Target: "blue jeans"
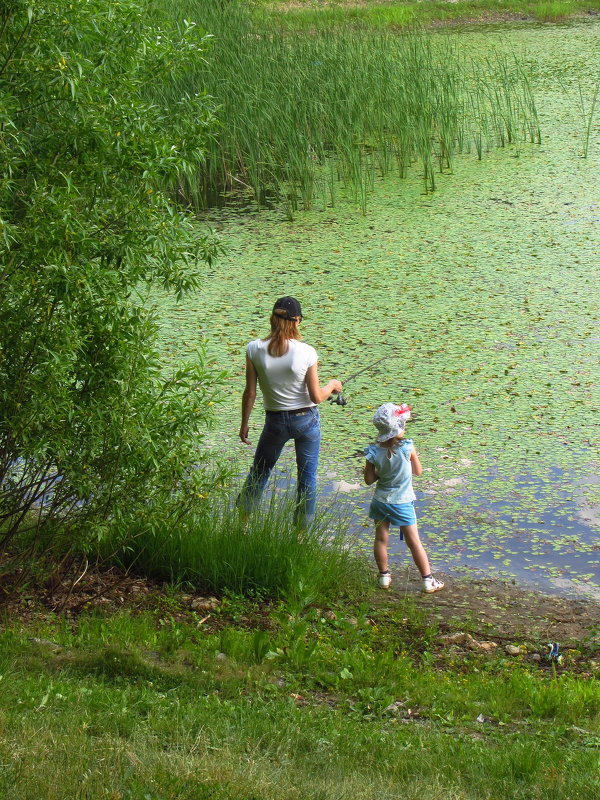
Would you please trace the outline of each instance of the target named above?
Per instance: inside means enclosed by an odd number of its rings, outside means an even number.
[[[266,411],[265,424],[258,443],[252,466],[240,494],[239,504],[248,511],[257,504],[267,483],[269,476],[279,457],[286,442],[293,438],[295,446],[298,475],[295,520],[304,524],[309,524],[315,514],[317,494],[317,482],[316,478],[321,436],[319,411],[316,406],[299,413],[283,411],[279,412]]]

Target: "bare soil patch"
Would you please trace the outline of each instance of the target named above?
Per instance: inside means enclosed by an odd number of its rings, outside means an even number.
[[[447,631],[465,628],[476,638],[491,638],[502,644],[527,640],[550,642],[555,641],[567,646],[590,648],[597,651],[600,647],[600,604],[591,600],[549,595],[513,584],[490,579],[467,581],[444,576],[446,586],[442,591],[432,595],[425,595],[419,592],[420,583],[415,580],[408,583],[409,590],[418,607],[426,609]],[[398,597],[403,595],[398,589],[391,593]]]

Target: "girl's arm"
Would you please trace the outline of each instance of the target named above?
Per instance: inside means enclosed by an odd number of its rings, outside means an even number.
[[[342,392],[342,383],[338,380],[330,380],[325,386],[321,387],[319,381],[317,363],[308,368],[306,375],[306,383],[310,398],[317,405],[326,400],[335,392]]]
[[[411,466],[412,470],[412,474],[417,476],[421,475],[423,470],[417,451],[413,447],[410,457]]]
[[[242,418],[239,436],[242,442],[249,445],[251,444],[247,437],[249,432],[249,419],[256,397],[257,374],[254,365],[248,357],[246,359],[246,384],[242,398]]]
[[[364,469],[364,479],[366,484],[369,485],[373,484],[378,478],[379,476],[373,463],[366,461]]]

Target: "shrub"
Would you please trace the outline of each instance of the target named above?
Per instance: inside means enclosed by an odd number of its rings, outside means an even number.
[[[148,86],[158,87],[203,58],[205,39],[192,24],[177,33],[148,25],[144,6],[132,0],[89,0],[68,4],[53,0],[4,0],[0,5],[0,232],[2,305],[0,319],[0,547],[14,546],[18,535],[28,534],[26,551],[21,538],[19,558],[29,557],[61,536],[69,548],[89,541],[90,531],[158,495],[169,496],[186,486],[210,483],[213,478],[204,461],[200,451],[218,381],[206,371],[201,354],[195,363],[163,375],[157,352],[155,318],[143,301],[144,287],[155,286],[181,294],[198,287],[204,265],[216,251],[210,235],[201,235],[186,213],[176,207],[162,187],[199,170],[213,120],[211,103],[203,94],[182,94],[167,108],[148,96]]]

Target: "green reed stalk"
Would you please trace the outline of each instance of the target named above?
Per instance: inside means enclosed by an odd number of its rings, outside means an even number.
[[[600,89],[600,82],[598,82],[595,87],[594,93],[590,107],[588,111],[586,111],[582,88],[580,83],[579,86],[579,101],[581,114],[584,125],[583,148],[582,157],[587,159],[588,155],[592,124],[595,112],[598,96]]]
[[[242,594],[257,591],[269,597],[291,596],[301,584],[316,596],[336,596],[339,591],[339,576],[344,575],[345,586],[359,586],[368,574],[367,562],[349,549],[350,538],[344,521],[335,516],[333,509],[324,508],[308,531],[299,531],[293,522],[294,498],[277,492],[269,500],[265,500],[258,511],[247,520],[224,500],[211,499],[209,505],[198,507],[175,527],[158,523],[132,522],[129,543],[125,548],[120,545],[119,533],[109,534],[103,544],[103,551],[125,568],[135,567],[136,572],[157,580],[165,580],[178,584],[185,582],[202,591],[222,593],[228,591]]]

